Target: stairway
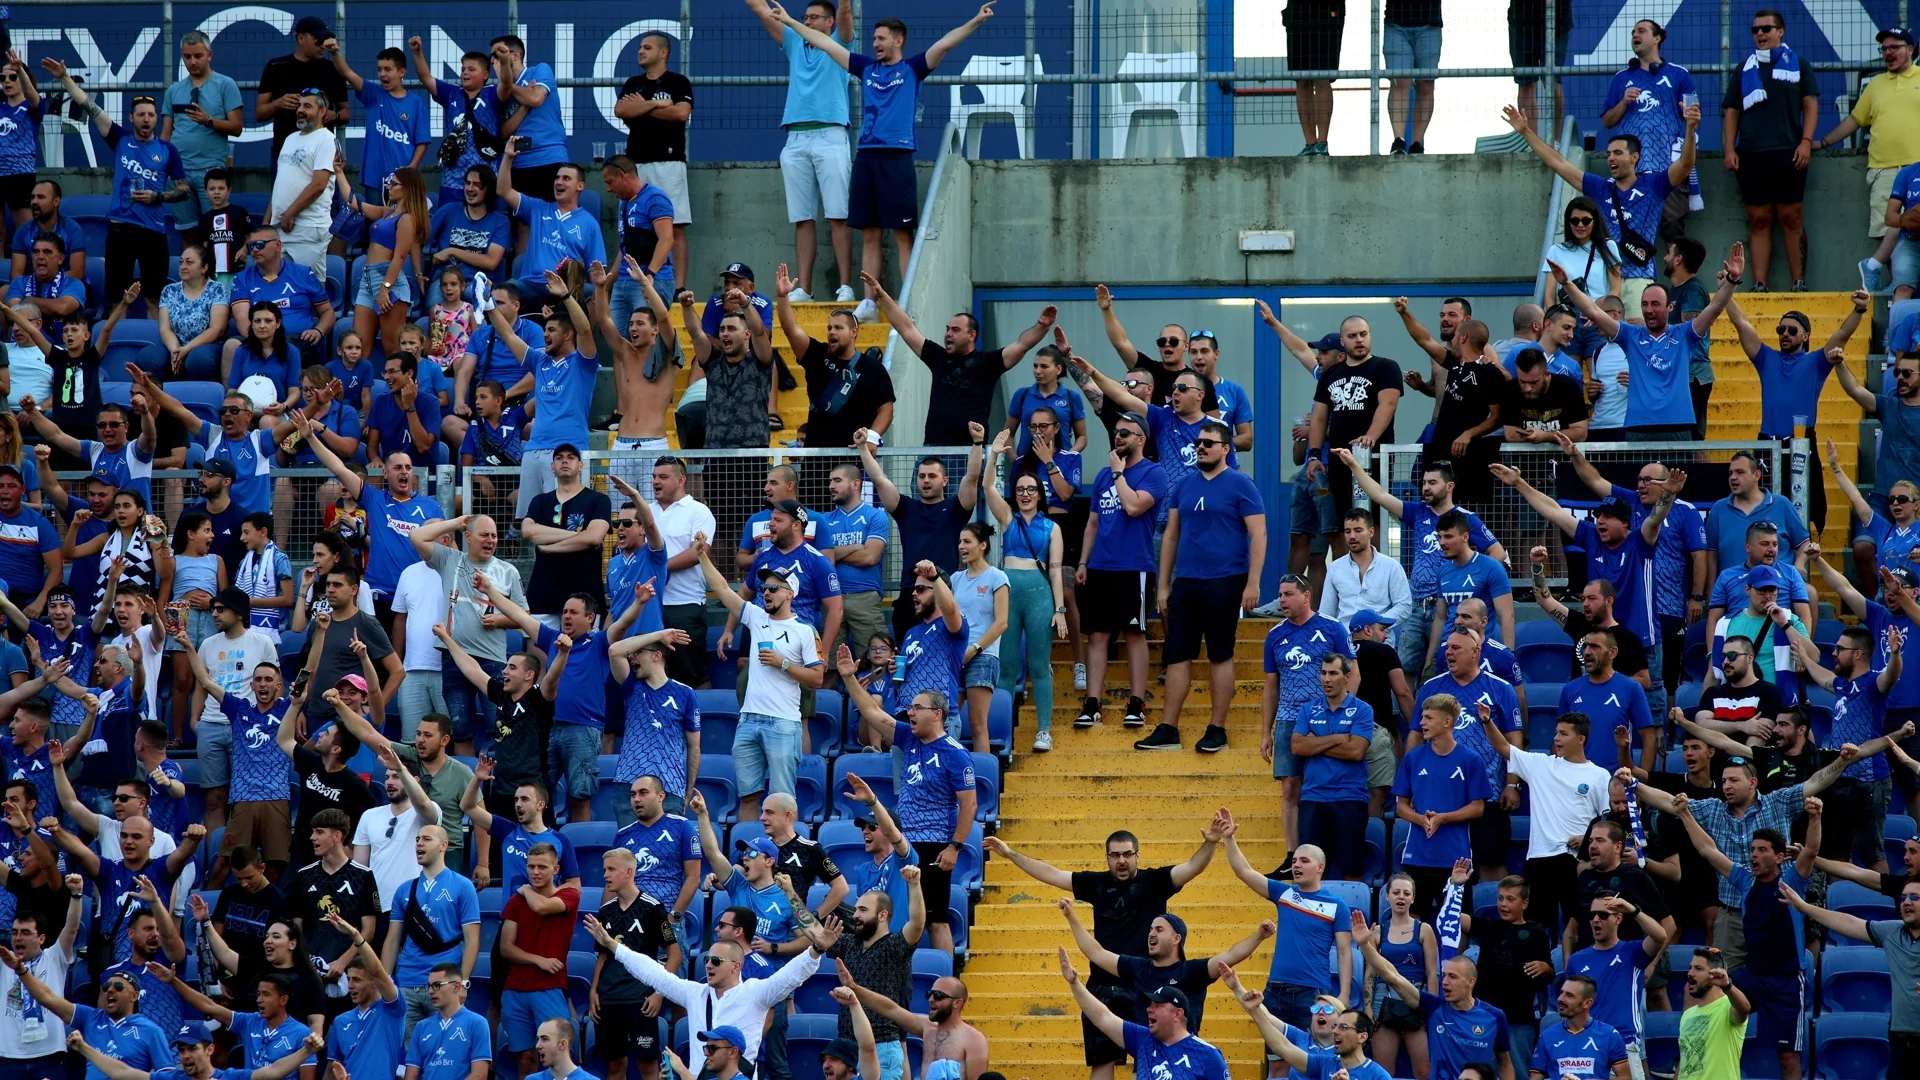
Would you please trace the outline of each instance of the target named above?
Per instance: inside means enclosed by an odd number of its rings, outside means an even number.
[[[1195,662],[1194,688],[1180,717],[1184,749],[1149,753],[1131,748],[1159,719],[1161,687],[1150,678],[1148,727],[1130,730],[1120,723],[1127,696],[1125,662],[1110,664],[1105,695],[1107,721],[1089,730],[1072,728],[1080,703],[1072,687],[1072,653],[1063,645],[1055,645],[1055,750],[1045,755],[1029,751],[1035,722],[1029,708],[1017,722],[1014,769],[1004,780],[999,836],[1015,849],[1069,871],[1104,870],[1105,836],[1122,828],[1139,836],[1142,868],[1178,864],[1196,851],[1202,828],[1221,804],[1234,811],[1240,845],[1256,869],[1271,870],[1285,854],[1278,788],[1260,754],[1261,645],[1271,620],[1242,621],[1236,655],[1238,681],[1229,718],[1229,749],[1203,756],[1190,749],[1208,721],[1207,662]],[[988,859],[983,895],[975,911],[965,976],[970,995],[966,1018],[991,1039],[993,1068],[1005,1075],[1040,1080],[1085,1080],[1080,1015],[1058,973],[1056,948],[1065,943],[1084,979],[1090,966],[1077,950],[1055,903],[1060,891],[1037,883],[1003,859]],[[1187,956],[1208,957],[1245,936],[1275,909],[1234,877],[1220,848],[1209,868],[1182,891],[1169,907],[1188,922]],[[1236,1076],[1265,1076],[1261,1038],[1223,986],[1216,984],[1208,999],[1202,1036],[1222,1050]],[[1238,968],[1248,985],[1264,985],[1271,942]],[[1160,671],[1160,626],[1149,630],[1151,669]],[[1081,918],[1091,924],[1090,908],[1080,905]]]
[[[1755,438],[1761,421],[1761,389],[1755,369],[1746,355],[1728,318],[1724,314],[1712,330],[1710,352],[1716,378],[1708,409],[1707,441],[1749,441]],[[1819,457],[1827,491],[1827,519],[1823,524],[1826,549],[1844,547],[1850,511],[1846,497],[1825,467],[1824,439],[1831,436],[1850,475],[1857,475],[1860,410],[1841,388],[1837,377],[1828,377],[1818,404],[1820,443],[1811,449]],[[1848,293],[1738,293],[1735,299],[1765,344],[1778,346],[1774,329],[1781,314],[1792,309],[1806,315],[1812,325],[1809,351],[1820,349],[1853,307]],[[1872,330],[1869,312],[1846,345],[1847,361],[1854,375],[1866,385],[1866,362]],[[1714,500],[1727,494],[1721,491],[1711,493]]]

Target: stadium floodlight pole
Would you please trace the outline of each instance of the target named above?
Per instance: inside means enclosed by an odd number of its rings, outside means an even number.
[[[1380,80],[1382,72],[1381,0],[1371,0],[1370,25],[1370,50],[1368,66],[1369,100],[1369,127],[1370,133],[1369,156],[1380,154]]]

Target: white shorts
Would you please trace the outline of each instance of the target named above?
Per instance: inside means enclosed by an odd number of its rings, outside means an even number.
[[[847,129],[838,125],[815,129],[789,131],[780,158],[789,221],[795,223],[813,220],[820,208],[829,221],[844,221],[848,215],[852,158]]]
[[[670,452],[670,445],[665,437],[651,438],[615,438],[609,448],[615,451],[647,451],[647,456],[609,459],[609,474],[620,478],[644,494],[650,494],[652,490],[651,474],[656,455]]]
[[[636,169],[641,180],[658,188],[667,195],[674,208],[674,220],[676,225],[690,224],[692,220],[690,199],[688,192],[687,167],[685,162],[636,163]]]
[[[280,235],[283,245],[283,253],[286,258],[311,270],[323,284],[327,279],[327,250],[331,236],[324,226],[301,227],[291,232],[281,230]]]
[[[539,494],[556,490],[558,483],[551,470],[553,449],[523,450],[519,483],[514,516],[516,525],[526,518],[532,498]]]

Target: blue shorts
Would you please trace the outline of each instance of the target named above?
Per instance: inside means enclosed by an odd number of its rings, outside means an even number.
[[[1797,1052],[1804,1049],[1804,1031],[1806,1019],[1806,978],[1804,974],[1774,976],[1753,974],[1749,968],[1744,967],[1733,972],[1734,982],[1749,999],[1757,1020],[1757,1031],[1765,1033],[1756,1040],[1763,1045],[1771,1043],[1776,1050]]]
[[[390,264],[388,260],[364,265],[354,298],[354,307],[364,307],[378,311],[378,292]],[[389,290],[389,298],[394,304],[410,305],[413,298],[410,276],[403,269]]]
[[[1294,726],[1293,717],[1290,711],[1283,708],[1280,712],[1280,718],[1274,723],[1273,778],[1282,779],[1298,776],[1300,771],[1296,759],[1290,749],[1290,741]]]
[[[514,1052],[534,1049],[539,1025],[549,1019],[570,1017],[572,1014],[564,991],[557,989],[534,991],[502,991],[500,998],[500,1025],[508,1050]]]
[[[798,759],[801,752],[801,723],[796,720],[788,720],[751,712],[741,712],[737,726],[733,749],[738,791],[741,796],[769,793],[794,794]]]
[[[232,749],[232,728],[229,722],[208,721],[196,722],[195,731],[196,748],[200,767],[199,785],[203,788],[227,787],[230,781]]]
[[[593,798],[599,783],[598,759],[601,745],[601,729],[577,724],[556,723],[551,730],[548,752],[548,775],[564,778],[569,798],[586,800]]]
[[[998,685],[1000,658],[996,655],[983,653],[976,656],[964,669],[962,680],[963,689],[977,687],[994,688]]]
[[[902,150],[861,148],[854,159],[847,224],[853,228],[913,229],[917,227],[918,203],[918,184],[912,151]]]
[[[1317,553],[1328,551],[1329,537],[1340,530],[1336,507],[1330,490],[1323,494],[1315,494],[1314,481],[1305,477],[1304,468],[1294,476],[1291,486],[1290,509],[1290,534],[1297,535],[1304,534],[1310,536],[1310,550]]]
[[[903,1043],[896,1039],[877,1045],[876,1050],[879,1063],[880,1075],[876,1080],[904,1080],[905,1055]]]
[[[1382,45],[1386,71],[1438,68],[1441,50],[1442,28],[1438,26],[1400,26],[1389,23],[1383,26]]]

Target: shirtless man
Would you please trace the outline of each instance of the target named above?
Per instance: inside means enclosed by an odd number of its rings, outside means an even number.
[[[887,996],[858,985],[843,961],[836,961],[841,985],[854,991],[867,1009],[895,1023],[906,1033],[920,1036],[924,1041],[923,1080],[929,1063],[949,1059],[959,1065],[963,1080],[978,1080],[989,1068],[989,1049],[986,1037],[961,1017],[969,994],[966,987],[958,978],[948,976],[936,980],[928,994],[928,1014],[923,1016],[911,1012]]]
[[[636,260],[629,254],[620,265],[610,269],[597,263],[588,271],[596,290],[591,315],[602,336],[613,348],[620,435],[612,443],[613,450],[667,451],[666,413],[678,381],[675,373],[684,363],[669,316],[669,308],[656,291],[651,275],[643,274]],[[638,279],[647,305],[633,310],[625,327],[616,327],[610,316],[611,286],[619,273]],[[609,472],[643,490],[650,490],[653,457],[614,459]]]

